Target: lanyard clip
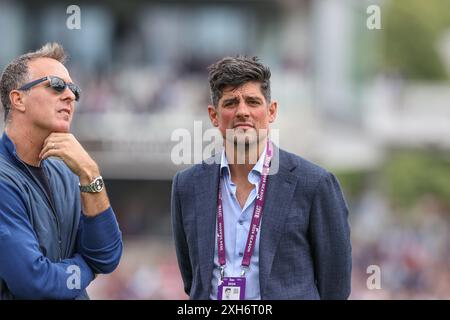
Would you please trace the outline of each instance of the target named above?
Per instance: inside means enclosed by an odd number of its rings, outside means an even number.
[[[241,277],[245,277],[246,272],[250,269],[249,266],[241,266]]]
[[[225,266],[223,265],[221,266],[220,267],[220,279],[223,280],[224,276],[224,272]]]

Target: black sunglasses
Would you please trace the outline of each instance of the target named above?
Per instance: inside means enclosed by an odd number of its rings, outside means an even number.
[[[48,76],[41,78],[28,83],[22,86],[17,90],[20,90],[25,91],[30,89],[34,86],[38,84],[47,80],[49,80],[49,86],[59,93],[61,93],[68,87],[72,92],[75,96],[75,100],[78,101],[80,98],[81,93],[81,89],[76,85],[72,83],[67,83],[62,79],[56,76]]]

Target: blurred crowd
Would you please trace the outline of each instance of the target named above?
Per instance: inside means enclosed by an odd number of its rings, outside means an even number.
[[[174,300],[188,299],[184,293],[181,278],[176,260],[174,248],[171,239],[167,239],[167,243],[163,242],[161,238],[146,237],[138,240],[128,240],[124,242],[124,254],[118,268],[111,275],[101,275],[87,288],[91,299],[138,300],[147,299],[170,300]]]
[[[192,73],[188,75],[177,74],[175,70],[155,70],[150,67],[138,69],[127,68],[106,74],[81,74],[79,80],[83,90],[83,96],[77,108],[79,113],[116,113],[153,114],[161,112],[176,112],[180,109],[186,108],[190,113],[196,113],[204,111],[209,101],[209,92],[205,65],[202,76]]]
[[[356,210],[352,216],[352,230],[353,260],[352,299],[450,299],[450,221],[449,210],[441,205],[431,197],[426,197],[417,203],[413,210],[405,214],[398,213],[388,207],[381,196],[371,193]],[[374,273],[366,269],[372,265],[378,266],[380,271],[380,289],[371,287],[370,278]]]

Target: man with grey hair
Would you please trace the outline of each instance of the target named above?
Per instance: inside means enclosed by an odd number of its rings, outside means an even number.
[[[178,261],[186,293],[193,299],[225,299],[231,288],[235,299],[347,299],[350,293],[351,261],[350,229],[348,223],[348,210],[338,182],[332,173],[300,157],[278,148],[269,137],[269,124],[275,121],[278,107],[277,101],[271,101],[270,82],[270,70],[255,58],[239,56],[224,58],[209,67],[209,78],[212,104],[207,107],[212,125],[219,129],[224,141],[224,150],[215,157],[216,161],[209,159],[186,170],[177,173],[173,179],[171,207],[173,230]]]
[[[7,65],[0,79],[0,92],[5,118],[5,129],[0,141],[0,299],[79,299],[88,298],[86,288],[98,273],[111,273],[118,265],[122,252],[121,234],[113,211],[110,204],[98,166],[69,131],[74,112],[75,104],[80,98],[81,90],[73,82],[65,65],[66,55],[62,46],[56,43],[48,43],[39,50],[22,55]]]

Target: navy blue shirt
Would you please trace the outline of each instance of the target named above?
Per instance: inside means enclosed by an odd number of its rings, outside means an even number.
[[[43,188],[43,190],[50,201],[51,201],[52,205],[54,205],[53,198],[51,193],[49,184],[48,179],[45,175],[44,171],[42,167],[36,167],[31,165],[25,164],[27,168],[28,168],[35,179],[40,183]]]

